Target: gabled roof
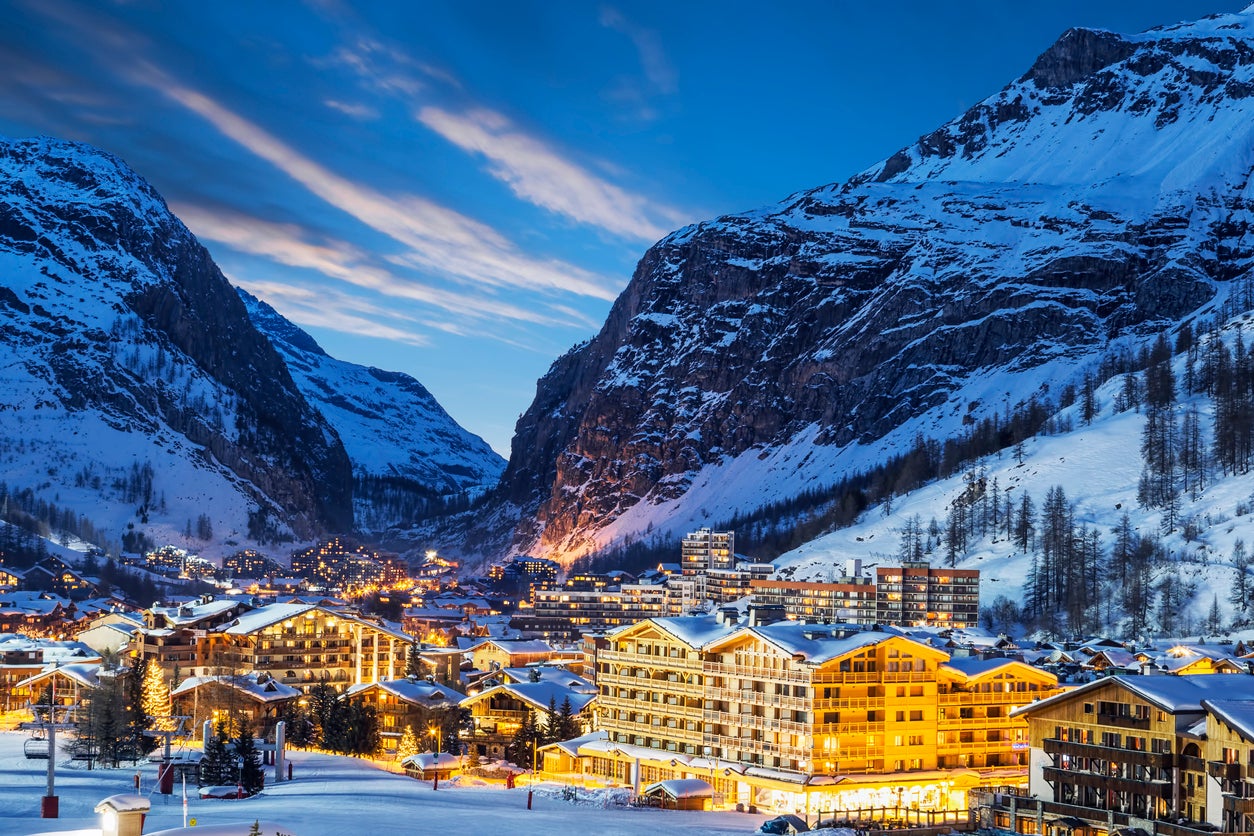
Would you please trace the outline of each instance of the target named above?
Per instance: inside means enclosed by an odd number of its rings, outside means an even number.
[[[1098,679],[1049,698],[1022,707],[1012,712],[1012,716],[1022,716],[1036,713],[1044,708],[1065,700],[1073,699],[1099,688],[1113,684],[1122,687],[1159,708],[1170,713],[1202,713],[1201,701],[1211,696],[1240,698],[1245,695],[1254,700],[1254,677],[1237,674],[1200,674],[1188,676],[1154,675],[1117,676]]]
[[[564,741],[558,741],[540,747],[539,752],[549,748],[557,748],[572,757],[578,757],[580,747],[593,742],[608,742],[608,732],[604,730],[599,730]]]
[[[634,631],[641,632],[651,626],[669,635],[692,648],[699,649],[736,631],[738,626],[720,623],[715,616],[707,615],[687,616],[653,618],[619,628],[610,633],[611,637],[619,637]]]
[[[1254,699],[1246,700],[1208,700],[1203,701],[1203,707],[1232,728],[1246,740],[1254,743]]]
[[[243,614],[218,630],[230,635],[249,635],[280,622],[317,610],[335,618],[360,624],[374,630],[388,634],[406,641],[413,641],[412,637],[399,630],[362,619],[319,604],[270,604]]]
[[[1095,652],[1084,664],[1089,667],[1096,667],[1099,662],[1103,661],[1109,666],[1122,669],[1133,670],[1137,669],[1140,663],[1136,657],[1126,649],[1118,648],[1105,648]]]
[[[707,798],[713,796],[713,787],[705,780],[693,778],[663,780],[649,785],[643,790],[645,795],[661,794],[673,799],[696,798]]]
[[[489,638],[471,646],[470,650],[474,651],[488,645],[492,645],[511,654],[527,654],[556,652],[554,648],[547,642],[540,640],[530,640],[495,638]]]
[[[552,682],[574,690],[595,693],[597,689],[591,682],[559,666],[553,665],[504,668],[491,674],[513,682],[531,682],[533,674],[538,674],[540,681]]]
[[[191,693],[202,687],[214,684],[232,688],[246,695],[257,702],[275,702],[298,698],[302,693],[299,689],[279,682],[268,676],[264,682],[258,682],[259,674],[256,672],[244,675],[233,675],[197,677],[188,677],[170,692],[172,697]]]
[[[44,670],[17,683],[17,686],[33,686],[59,675],[63,676],[87,688],[96,688],[100,683],[100,662],[87,662],[67,665],[53,666],[46,666]]]
[[[792,621],[783,621],[763,626],[743,627],[721,639],[708,643],[705,648],[713,650],[746,636],[757,637],[776,647],[783,653],[807,664],[820,665],[865,648],[874,646],[886,641],[895,640],[909,644],[916,650],[939,660],[948,660],[947,653],[893,632],[859,629],[855,626],[821,625]]]
[[[565,700],[569,699],[574,714],[579,714],[596,698],[596,694],[583,693],[554,683],[541,681],[537,682],[507,683],[487,689],[476,695],[466,697],[461,704],[468,704],[489,698],[500,692],[505,692],[528,704],[538,711],[547,711],[551,703],[560,709]]]
[[[394,696],[399,700],[414,705],[440,707],[460,703],[466,696],[453,688],[423,680],[408,678],[400,679],[354,685],[346,691],[346,696],[353,696],[375,687]]]
[[[1000,671],[1012,671],[1038,678],[1057,679],[1051,674],[1017,659],[1005,658],[960,657],[951,659],[941,665],[962,675],[967,681],[977,681]]]
[[[189,626],[197,624],[207,619],[225,614],[238,606],[240,602],[229,599],[217,599],[206,602],[195,601],[169,607],[153,607],[151,611],[156,615],[161,616],[169,624],[175,626]]]

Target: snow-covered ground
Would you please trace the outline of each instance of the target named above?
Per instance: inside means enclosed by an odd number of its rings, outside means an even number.
[[[654,836],[661,831],[711,836],[754,833],[767,816],[728,812],[664,811],[602,804],[605,793],[580,791],[581,803],[563,800],[561,784],[538,784],[530,811],[526,809],[527,791],[525,784],[511,790],[493,785],[442,782],[436,792],[429,783],[380,770],[358,759],[293,751],[294,781],[269,787],[257,797],[240,801],[200,800],[189,787],[189,817],[197,819],[197,828],[233,822],[268,821],[283,825],[291,836],[354,836],[368,834],[456,833],[525,836],[529,834],[594,833],[600,836]],[[22,751],[23,734],[0,732],[0,833],[5,836],[82,830],[101,827],[93,808],[107,796],[132,792],[135,769],[91,770],[58,763],[56,786],[61,816],[57,819],[40,819],[40,800],[46,790],[46,761],[25,760]],[[156,774],[156,765],[141,765],[142,792],[153,804],[144,829],[146,834],[182,826],[181,795],[151,794]]]

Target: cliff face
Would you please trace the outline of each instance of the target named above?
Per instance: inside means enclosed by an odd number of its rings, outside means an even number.
[[[139,505],[132,520],[178,531],[199,513],[242,535],[248,515],[256,514],[299,538],[352,528],[351,464],[335,431],[299,392],[281,357],[250,321],[244,305],[203,248],[142,179],[116,159],[86,146],[44,139],[0,142],[0,284],[4,285],[0,349],[10,394],[0,416],[9,479],[27,487],[66,492],[61,501],[82,513],[122,523],[116,505]],[[153,473],[142,496],[113,487],[142,463]]]
[[[702,520],[712,507],[730,515],[842,475],[832,469],[921,432],[945,436],[971,417],[1004,410],[1038,389],[1066,381],[1126,337],[1149,333],[1201,311],[1249,268],[1254,251],[1249,235],[1254,130],[1254,14],[1235,14],[1128,37],[1083,30],[1069,30],[1024,76],[958,118],[848,182],[801,193],[776,206],[676,231],[646,253],[599,335],[555,362],[518,425],[500,496],[524,509],[516,546],[567,558],[659,525],[677,530]]]

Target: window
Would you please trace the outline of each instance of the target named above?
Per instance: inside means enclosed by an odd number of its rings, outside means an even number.
[[[923,711],[919,710],[917,711],[911,711],[908,718],[912,721],[923,721]]]

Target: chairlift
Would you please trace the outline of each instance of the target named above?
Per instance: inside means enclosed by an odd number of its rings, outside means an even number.
[[[27,759],[40,759],[47,760],[49,757],[49,742],[45,732],[37,732],[25,741],[23,747],[24,754]]]

